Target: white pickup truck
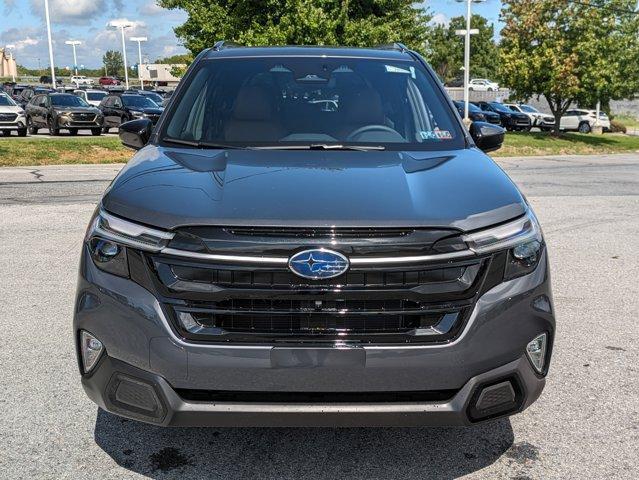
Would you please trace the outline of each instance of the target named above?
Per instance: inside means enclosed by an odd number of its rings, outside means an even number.
[[[74,84],[75,86],[79,86],[83,85],[86,86],[90,86],[94,85],[94,80],[89,78],[85,76],[81,76],[77,75],[78,76],[71,76],[70,79],[70,83]]]

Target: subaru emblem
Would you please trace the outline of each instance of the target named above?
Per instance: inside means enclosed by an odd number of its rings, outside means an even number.
[[[290,257],[288,264],[290,270],[297,275],[303,278],[314,280],[327,279],[333,278],[343,274],[349,269],[349,260],[343,255],[337,252],[330,250],[322,248],[302,251]]]

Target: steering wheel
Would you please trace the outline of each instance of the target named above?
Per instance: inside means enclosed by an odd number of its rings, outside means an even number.
[[[392,128],[385,125],[368,125],[361,127],[352,132],[348,135],[347,140],[353,140],[355,137],[364,133],[376,131],[381,131],[393,134],[397,136],[401,136],[397,131]]]

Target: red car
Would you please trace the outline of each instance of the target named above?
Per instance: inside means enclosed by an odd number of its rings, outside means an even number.
[[[114,77],[110,77],[106,76],[108,77],[101,77],[98,82],[101,85],[120,85],[121,83],[122,82],[118,79]]]

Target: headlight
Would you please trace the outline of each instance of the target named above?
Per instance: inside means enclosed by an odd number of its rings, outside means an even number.
[[[138,117],[143,117],[144,115],[145,114],[141,111],[139,111],[131,110],[130,112],[133,116]]]
[[[88,245],[93,261],[98,268],[116,275],[127,277],[129,273],[127,257],[127,247],[152,252],[157,252],[164,248],[173,237],[173,233],[155,229],[124,220],[107,213],[100,209],[90,223],[85,239]]]
[[[540,226],[532,211],[528,210],[525,215],[511,222],[489,229],[465,235],[463,239],[468,245],[471,250],[478,254],[485,254],[508,249],[508,257],[504,275],[505,280],[511,279],[531,273],[538,264],[543,246],[543,238]]]

